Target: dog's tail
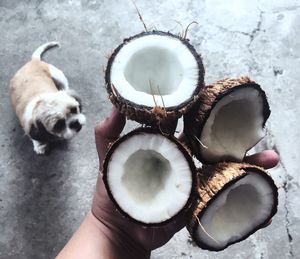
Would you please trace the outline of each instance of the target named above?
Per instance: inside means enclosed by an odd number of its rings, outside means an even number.
[[[45,51],[54,47],[60,47],[60,44],[57,42],[49,42],[47,43],[42,45],[36,49],[32,55],[32,59],[36,59],[41,60],[42,56],[43,55]]]

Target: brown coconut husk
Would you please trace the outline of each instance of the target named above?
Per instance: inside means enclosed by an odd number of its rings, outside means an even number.
[[[245,239],[261,228],[266,226],[269,221],[277,213],[278,197],[278,190],[274,182],[269,173],[262,168],[257,166],[245,163],[224,163],[226,162],[213,165],[204,166],[203,169],[198,171],[198,186],[197,190],[198,194],[198,199],[191,207],[190,216],[187,224],[187,228],[192,237],[193,241],[200,247],[207,250],[215,251],[219,251],[224,249],[233,243],[229,244],[221,249],[217,249],[206,245],[202,240],[198,240],[196,232],[198,227],[201,227],[206,233],[208,237],[214,240],[214,237],[207,233],[201,224],[201,219],[204,214],[207,207],[228,187],[249,174],[249,171],[253,171],[260,174],[268,181],[274,192],[274,204],[269,216],[265,220],[264,222],[258,225],[251,231],[240,239],[234,242],[235,243],[239,242]]]
[[[184,116],[184,133],[186,137],[185,141],[190,148],[193,154],[202,162],[206,164],[211,164],[215,161],[208,161],[203,157],[202,153],[207,147],[200,141],[203,128],[210,115],[211,112],[215,106],[224,96],[228,95],[234,91],[238,90],[242,88],[253,88],[259,91],[262,96],[264,101],[263,106],[263,115],[264,121],[262,126],[264,127],[267,120],[270,115],[270,110],[266,95],[265,93],[259,85],[248,77],[244,76],[236,79],[232,79],[228,78],[220,80],[213,84],[205,86],[201,91],[196,105]]]
[[[186,214],[188,211],[196,196],[196,189],[197,183],[196,172],[196,168],[193,161],[188,149],[178,140],[172,135],[168,134],[162,134],[159,130],[148,127],[142,127],[136,129],[121,137],[113,143],[110,146],[103,163],[103,168],[101,172],[104,184],[106,188],[108,195],[120,213],[131,221],[137,224],[145,226],[150,227],[162,226],[174,220],[178,217]],[[185,205],[177,214],[170,218],[164,221],[155,223],[147,223],[137,220],[133,218],[125,211],[121,207],[115,199],[112,192],[108,178],[109,171],[108,170],[109,163],[111,162],[111,158],[114,152],[119,146],[121,144],[132,136],[141,135],[146,134],[157,134],[161,135],[167,139],[175,144],[179,150],[184,156],[191,170],[192,186],[190,194],[188,199]]]
[[[106,87],[110,100],[117,108],[123,114],[129,119],[134,120],[142,124],[157,127],[162,123],[166,122],[175,121],[193,107],[197,101],[200,91],[204,85],[204,68],[201,57],[190,43],[188,39],[166,32],[154,30],[152,31],[146,31],[128,38],[124,40],[122,44],[117,47],[109,58],[105,74]],[[138,104],[123,98],[112,83],[110,78],[112,65],[116,56],[123,46],[127,44],[131,41],[141,37],[147,36],[148,35],[158,35],[175,38],[179,40],[187,47],[194,57],[198,65],[198,82],[191,97],[184,102],[172,107],[159,107],[155,104],[151,107]]]

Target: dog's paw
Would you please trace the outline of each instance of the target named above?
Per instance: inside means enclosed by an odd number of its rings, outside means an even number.
[[[37,153],[35,154],[42,155],[46,154],[48,147],[49,146],[45,143],[41,143],[35,140],[31,140],[33,141],[33,145],[34,151]]]

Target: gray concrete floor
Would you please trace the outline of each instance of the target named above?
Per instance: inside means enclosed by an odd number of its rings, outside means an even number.
[[[143,28],[130,1],[126,0],[70,0],[66,1],[58,0],[47,1],[39,0],[0,0],[0,110],[1,116],[0,139],[0,259],[53,258],[66,242],[79,225],[89,208],[97,173],[97,162],[93,139],[93,127],[96,122],[104,118],[111,108],[104,88],[103,69],[106,64],[106,56],[126,37],[141,32]],[[300,250],[300,212],[299,191],[300,129],[299,125],[300,103],[300,2],[296,0],[236,0],[232,1],[214,0],[207,1],[193,0],[164,0],[138,0],[137,3],[148,27],[179,32],[181,29],[177,22],[185,26],[195,20],[200,26],[192,26],[188,35],[195,48],[202,54],[206,69],[206,82],[210,83],[221,78],[243,75],[248,75],[261,84],[267,93],[272,111],[267,127],[267,138],[255,149],[274,148],[281,154],[281,164],[271,171],[279,188],[279,210],[270,227],[259,231],[245,241],[218,253],[207,252],[193,246],[186,230],[182,230],[165,246],[154,252],[152,257],[156,259],[173,258],[299,258]],[[8,95],[8,82],[18,68],[26,62],[35,48],[43,43],[58,39],[63,47],[49,52],[45,59],[63,70],[69,79],[72,88],[78,91],[84,100],[87,125],[76,138],[64,145],[60,145],[47,156],[35,156],[30,141],[23,133],[15,116],[10,107]]]

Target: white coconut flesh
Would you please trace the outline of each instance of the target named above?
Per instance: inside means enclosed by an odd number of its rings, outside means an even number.
[[[274,193],[272,188],[266,179],[258,173],[254,172],[249,172],[249,174],[239,180],[223,191],[218,196],[206,209],[201,218],[201,224],[197,228],[197,239],[206,245],[215,248],[216,250],[224,248],[230,244],[240,240],[245,236],[251,232],[258,226],[265,222],[268,218],[274,205]]]
[[[153,34],[135,38],[126,43],[120,50],[115,57],[111,69],[111,83],[122,97],[134,103],[150,107],[158,106],[163,107],[169,107],[176,106],[188,100],[193,94],[198,84],[198,65],[196,59],[186,45],[183,44],[181,40],[167,35],[157,35]],[[155,101],[153,100],[154,95]]]
[[[234,161],[241,161],[245,155],[246,151],[255,145],[260,140],[264,137],[263,122],[264,124],[263,105],[263,98],[260,92],[256,88],[248,87],[236,90],[224,96],[215,106],[211,112],[203,128],[200,139],[199,144],[203,158],[208,161],[215,162],[227,159]]]
[[[189,165],[185,157],[175,144],[168,139],[158,134],[139,134],[131,137],[119,145],[112,155],[108,165],[107,178],[111,193],[113,197],[121,209],[132,218],[143,223],[160,223],[169,219],[181,211],[188,201],[192,187],[192,173]]]

